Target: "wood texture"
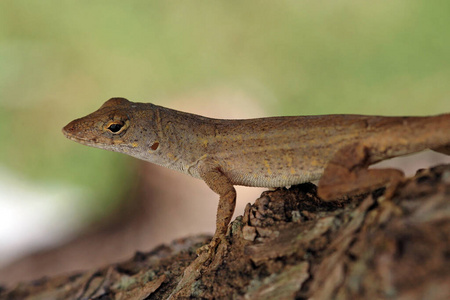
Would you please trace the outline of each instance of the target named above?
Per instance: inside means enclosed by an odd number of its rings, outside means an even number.
[[[233,221],[227,234],[228,246],[219,248],[216,256],[199,274],[195,268],[196,249],[208,241],[207,237],[193,237],[175,241],[170,245],[163,245],[147,253],[138,253],[128,261],[85,272],[23,283],[10,290],[0,292],[0,299],[168,299],[203,298],[270,299],[450,299],[450,293],[450,164],[430,169],[422,170],[412,179],[399,188],[391,200],[384,199],[382,189],[368,195],[350,198],[343,201],[324,202],[317,198],[315,185],[305,184],[286,189],[264,192],[253,205],[248,205],[243,216]]]

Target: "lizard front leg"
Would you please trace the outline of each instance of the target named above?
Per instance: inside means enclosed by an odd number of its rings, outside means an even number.
[[[236,201],[236,191],[231,182],[221,171],[219,167],[211,167],[206,164],[202,164],[199,168],[200,176],[205,182],[209,188],[219,195],[219,201],[216,219],[216,230],[211,242],[208,247],[210,252],[213,253],[217,247],[221,242],[225,242],[225,236],[227,231],[228,225],[230,222],[235,209]],[[200,249],[202,252],[204,249]]]
[[[327,165],[318,185],[318,196],[324,200],[330,200],[364,193],[387,185],[385,196],[390,197],[394,194],[395,190],[404,177],[403,171],[395,169],[368,169],[370,158],[370,147],[360,143],[344,147],[337,152]]]
[[[184,270],[183,275],[179,281],[177,286],[168,299],[178,298],[177,292],[188,286],[193,286],[195,282],[199,279],[206,265],[209,265],[209,269],[217,267],[221,260],[216,258],[226,251],[226,247],[218,248],[219,244],[226,245],[227,242],[225,238],[228,225],[230,222],[235,208],[236,196],[236,192],[230,180],[221,172],[219,167],[214,164],[207,161],[201,161],[198,166],[198,171],[200,176],[211,189],[220,196],[216,221],[216,231],[209,245],[205,245],[197,250],[198,257]]]

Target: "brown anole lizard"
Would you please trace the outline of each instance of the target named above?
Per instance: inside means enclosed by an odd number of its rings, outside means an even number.
[[[392,117],[352,115],[296,116],[235,120],[214,119],[174,110],[148,103],[134,103],[122,98],[111,98],[96,111],[82,118],[72,121],[62,129],[67,138],[85,145],[123,153],[144,160],[202,179],[215,192],[220,195],[216,223],[216,231],[210,248],[214,248],[223,239],[235,208],[236,194],[234,185],[261,187],[283,187],[320,179],[318,186],[318,195],[325,201],[348,195],[363,193],[387,185],[387,192],[392,194],[403,177],[403,173],[395,169],[367,169],[370,165],[386,159],[430,149],[450,155],[450,114],[425,117]]]

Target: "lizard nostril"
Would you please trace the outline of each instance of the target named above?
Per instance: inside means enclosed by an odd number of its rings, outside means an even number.
[[[62,132],[66,134],[71,133],[74,131],[74,127],[72,123],[69,123],[69,124],[64,127],[63,126]]]

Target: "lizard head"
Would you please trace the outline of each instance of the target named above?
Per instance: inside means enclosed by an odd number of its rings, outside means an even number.
[[[139,149],[142,138],[138,136],[141,132],[140,127],[142,109],[138,109],[136,103],[131,102],[123,98],[112,98],[104,103],[98,110],[82,118],[77,119],[71,122],[63,128],[63,134],[68,138],[72,140],[85,145],[112,151],[126,153],[135,157]],[[153,144],[150,149],[157,148],[159,144]]]

